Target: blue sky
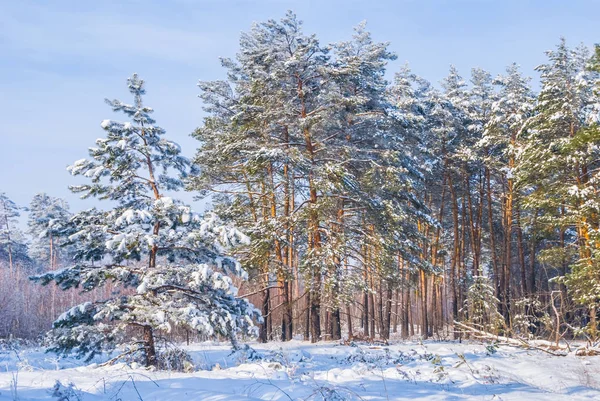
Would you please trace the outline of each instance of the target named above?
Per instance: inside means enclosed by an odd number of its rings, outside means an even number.
[[[87,150],[102,133],[99,123],[104,119],[117,118],[103,101],[105,97],[129,101],[125,81],[135,71],[147,81],[147,103],[156,110],[155,117],[171,138],[182,145],[187,156],[192,156],[197,143],[189,135],[203,120],[196,81],[224,78],[217,58],[235,56],[240,32],[248,30],[253,22],[282,17],[287,9],[293,9],[304,22],[306,33],[317,33],[323,44],[345,39],[352,35],[352,27],[365,19],[376,40],[391,42],[390,49],[397,53],[399,59],[389,66],[390,75],[407,61],[415,72],[435,83],[445,76],[451,63],[456,65],[464,77],[472,67],[482,67],[497,75],[511,62],[519,63],[525,73],[535,76],[532,68],[545,61],[544,51],[553,47],[563,35],[570,45],[600,43],[600,1],[572,1],[402,0],[392,1],[320,0],[287,1],[279,0],[229,0],[56,1],[0,0],[0,189],[21,205],[26,205],[35,193],[42,192],[67,198],[74,210],[90,206],[93,201],[82,201],[68,191],[67,186],[76,182],[64,169],[73,161],[87,156]]]

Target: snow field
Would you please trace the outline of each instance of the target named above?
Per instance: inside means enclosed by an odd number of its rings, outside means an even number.
[[[285,343],[252,344],[257,354],[247,352],[231,353],[230,346],[213,343],[194,344],[186,347],[198,369],[190,373],[147,370],[136,365],[118,364],[111,366],[100,366],[101,360],[87,366],[75,359],[58,359],[52,354],[45,354],[42,349],[26,349],[19,351],[3,351],[0,355],[0,400],[44,400],[61,399],[65,401],[135,400],[154,401],[311,400],[341,401],[372,400],[600,400],[600,357],[554,356],[541,352],[502,346],[495,348],[478,343],[432,342],[401,342],[388,346],[360,343],[348,345],[333,343],[310,344],[298,341]],[[53,390],[58,380],[63,386]]]

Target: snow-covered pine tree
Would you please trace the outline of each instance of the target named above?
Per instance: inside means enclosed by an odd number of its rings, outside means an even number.
[[[473,261],[470,271],[472,276],[483,274],[483,232],[484,220],[483,211],[486,200],[485,191],[485,173],[484,160],[486,156],[485,150],[477,146],[483,134],[485,126],[491,117],[492,113],[492,105],[496,97],[491,74],[480,68],[473,68],[471,73],[468,110],[469,122],[469,135],[467,141],[462,144],[461,155],[465,163],[468,174],[466,178],[468,186],[467,203],[469,227],[469,234]]]
[[[32,240],[29,250],[31,258],[37,262],[46,266],[50,270],[56,269],[59,263],[70,261],[70,249],[65,246],[65,239],[64,234],[69,222],[71,215],[68,204],[64,199],[52,197],[44,193],[39,193],[34,196],[28,209],[28,234],[31,236]]]
[[[247,241],[247,237],[236,229],[222,224],[213,214],[207,214],[203,219],[182,202],[166,196],[166,192],[179,190],[190,169],[190,163],[181,153],[178,145],[164,137],[165,131],[156,125],[150,115],[153,110],[143,104],[144,82],[135,73],[127,82],[135,102],[130,105],[117,100],[106,100],[114,111],[122,112],[132,121],[126,122],[105,120],[100,124],[107,136],[96,140],[96,147],[89,148],[90,159],[80,159],[67,169],[72,173],[90,179],[90,184],[74,186],[70,189],[85,198],[90,197],[111,201],[113,208],[107,211],[92,209],[72,216],[70,241],[78,243],[77,264],[59,271],[51,271],[32,278],[44,285],[53,281],[62,289],[77,288],[87,292],[111,282],[116,290],[110,298],[75,306],[61,315],[48,335],[52,350],[61,353],[73,352],[88,359],[101,352],[122,345],[143,355],[146,366],[156,365],[155,330],[168,331],[176,324],[208,337],[219,336],[227,338],[237,347],[236,335],[252,335],[256,332],[251,319],[261,317],[254,307],[244,299],[237,298],[237,291],[228,275],[247,276],[237,261],[225,255],[227,248]],[[133,327],[141,330],[141,338],[126,335]]]
[[[325,317],[325,330],[333,339],[341,336],[339,305],[353,292],[356,269],[349,275],[343,264],[364,240],[381,248],[382,241],[386,243],[382,255],[394,248],[394,262],[399,245],[408,255],[411,251],[408,239],[414,232],[415,221],[409,217],[419,206],[413,196],[415,182],[419,182],[419,174],[407,145],[411,140],[399,118],[393,114],[386,95],[387,83],[384,78],[385,65],[392,57],[385,43],[375,43],[361,24],[352,40],[332,45],[332,57],[320,46],[316,38],[302,34],[301,24],[291,12],[284,19],[255,25],[249,33],[242,35],[241,50],[236,61],[225,60],[223,64],[228,69],[229,82],[201,82],[202,98],[210,115],[194,135],[202,142],[195,160],[202,171],[191,186],[195,189],[220,195],[215,198],[222,214],[236,220],[255,239],[243,262],[263,277],[263,314],[269,315],[268,288],[273,281],[266,278],[276,276],[284,293],[284,308],[289,298],[284,292],[294,269],[303,273],[308,291],[307,333],[315,342],[321,337],[322,313]],[[291,338],[284,311],[283,339]],[[365,218],[375,234],[365,236]],[[260,337],[265,342],[269,325],[265,323]],[[383,258],[371,259],[373,271]],[[298,254],[299,266],[292,265]]]
[[[0,256],[8,262],[8,266],[11,272],[13,272],[16,261],[27,261],[27,244],[24,235],[18,227],[18,223],[17,219],[20,215],[21,208],[14,203],[5,193],[1,192],[0,195]]]
[[[467,241],[467,229],[464,217],[466,206],[464,191],[469,187],[464,180],[469,178],[465,166],[464,150],[470,134],[468,128],[471,124],[469,113],[469,94],[466,83],[455,68],[451,67],[449,74],[442,82],[443,92],[434,89],[427,91],[426,108],[426,135],[424,135],[424,145],[433,156],[431,160],[431,167],[426,178],[426,186],[434,197],[439,199],[439,213],[437,217],[440,222],[445,221],[442,204],[449,202],[450,215],[452,244],[447,244],[448,248],[452,249],[449,260],[447,284],[451,287],[452,309],[452,319],[457,319],[462,305],[464,301],[466,274],[460,273],[468,271],[465,265],[466,259],[462,252],[463,246]],[[438,247],[437,253],[442,250]]]
[[[444,193],[436,190],[444,185],[439,179],[444,173],[436,145],[437,141],[431,131],[432,125],[430,118],[433,102],[431,102],[432,90],[430,83],[412,72],[406,64],[395,75],[394,83],[389,89],[389,94],[393,108],[389,111],[398,128],[396,136],[392,142],[394,149],[402,150],[417,162],[420,178],[413,181],[414,190],[411,196],[422,201],[426,198],[431,217],[425,218],[426,211],[422,210],[420,215],[409,219],[431,232],[432,238],[428,239],[422,234],[408,242],[412,246],[420,244],[430,246],[431,252],[421,253],[424,248],[420,246],[413,252],[399,252],[396,278],[399,282],[401,293],[397,293],[397,303],[401,304],[401,316],[396,316],[395,322],[400,320],[402,337],[407,338],[410,334],[410,314],[411,304],[427,301],[419,284],[425,284],[425,279],[431,277],[434,292],[438,289],[443,260],[440,256],[443,252],[441,224],[431,218],[435,210],[439,211],[436,216],[436,220],[441,220],[443,209],[442,205]],[[423,314],[421,318],[421,325],[434,322]],[[416,298],[411,300],[411,293],[414,288],[420,288],[421,296],[415,291]],[[426,336],[429,329],[422,329],[421,333]],[[424,304],[425,308],[421,307],[420,311],[427,310],[428,305]]]
[[[503,317],[498,311],[499,300],[495,297],[495,289],[488,277],[478,275],[471,278],[472,282],[467,291],[464,307],[468,321],[477,329],[496,334],[503,323]]]
[[[225,60],[224,65],[228,70],[229,82],[201,82],[202,96],[211,115],[194,135],[203,142],[195,160],[203,173],[194,184],[193,189],[227,194],[232,206],[246,204],[250,206],[242,215],[248,218],[242,226],[250,226],[248,232],[259,237],[259,241],[254,243],[246,263],[254,266],[264,279],[263,314],[268,315],[270,277],[278,276],[284,288],[292,270],[293,255],[300,254],[300,268],[304,273],[309,291],[311,337],[315,341],[320,340],[322,275],[327,271],[328,256],[323,248],[324,244],[320,227],[324,202],[321,185],[328,185],[315,154],[318,135],[325,136],[326,132],[322,127],[331,108],[326,93],[329,82],[325,77],[328,51],[320,45],[316,37],[303,34],[300,22],[291,11],[280,21],[271,20],[253,26],[250,32],[243,34],[239,44],[241,48],[236,61]],[[295,229],[301,230],[307,241],[302,245],[293,238]],[[266,342],[269,325],[267,321],[261,331],[261,339]],[[304,197],[308,200],[294,208],[295,201]],[[286,332],[286,338],[290,337],[291,319]],[[227,190],[218,187],[227,183]],[[286,306],[286,317],[291,310]],[[232,161],[232,155],[240,158]],[[299,252],[305,246],[305,251]]]
[[[418,161],[418,130],[414,129],[407,115],[414,111],[408,105],[401,111],[396,104],[409,100],[400,96],[390,95],[385,77],[387,62],[397,57],[388,50],[388,43],[374,42],[364,23],[356,27],[352,40],[334,44],[330,75],[335,83],[334,88],[329,91],[333,112],[327,128],[327,160],[323,165],[333,186],[324,195],[333,200],[330,221],[336,221],[329,231],[327,244],[331,244],[331,254],[338,255],[331,267],[332,272],[343,270],[340,262],[349,257],[362,261],[362,270],[343,268],[347,275],[329,273],[326,277],[337,296],[329,296],[333,301],[333,316],[337,315],[338,299],[355,289],[358,283],[356,273],[363,275],[359,288],[364,291],[363,324],[368,320],[372,329],[376,313],[379,317],[380,338],[389,339],[392,310],[392,293],[398,288],[400,281],[398,261],[403,259],[415,267],[423,267],[422,260],[417,256],[422,238],[417,228],[417,222],[430,223],[428,213],[419,195],[422,189],[423,177]],[[379,299],[375,306],[376,294]]]
[[[261,307],[265,319],[260,331],[260,341],[266,341],[272,336],[271,293],[276,281],[283,290],[283,303],[282,340],[290,340],[292,335],[291,302],[292,281],[297,244],[294,238],[294,226],[298,219],[294,214],[295,171],[293,166],[300,155],[290,145],[292,131],[282,121],[289,112],[278,103],[279,90],[274,90],[282,79],[282,70],[270,65],[280,62],[288,48],[276,21],[255,25],[250,32],[242,34],[240,42],[241,51],[236,60],[222,60],[223,67],[227,69],[228,81],[200,82],[201,98],[208,113],[203,125],[192,135],[201,142],[194,163],[200,167],[201,174],[193,178],[191,188],[203,194],[211,194],[219,214],[242,228],[252,239],[250,247],[239,254],[240,259],[258,285],[262,296]],[[291,52],[302,38],[297,31],[295,17],[290,15],[285,24],[290,30]],[[265,70],[272,70],[273,74],[263,74]]]
[[[523,147],[525,122],[533,115],[533,94],[529,85],[529,79],[522,76],[517,63],[506,67],[506,73],[495,78],[493,83],[499,87],[499,93],[492,104],[491,113],[484,127],[483,135],[477,145],[482,154],[485,167],[485,178],[488,203],[488,222],[494,286],[497,290],[496,297],[501,298],[500,292],[507,290],[500,284],[509,282],[501,277],[510,272],[514,239],[512,231],[516,230],[521,280],[521,295],[524,296],[532,291],[535,285],[535,279],[526,277],[522,236],[522,219],[519,197],[521,190],[519,186],[517,156]],[[496,206],[494,193],[506,193],[500,207]],[[510,227],[510,232],[497,233],[493,226]],[[497,254],[502,254],[509,263],[502,263]],[[498,242],[503,236],[504,240],[499,253]],[[501,215],[505,221],[501,221]]]
[[[586,307],[589,315],[588,331],[593,337],[597,336],[597,308],[599,297],[597,289],[597,262],[594,255],[598,253],[597,228],[599,223],[600,207],[597,201],[598,185],[597,173],[600,157],[598,146],[598,114],[600,102],[597,91],[598,72],[586,68],[590,58],[588,49],[584,47],[570,49],[563,38],[556,49],[546,53],[550,61],[536,68],[541,74],[542,87],[538,96],[535,109],[536,113],[527,123],[527,140],[519,157],[519,179],[523,180],[528,194],[525,199],[527,208],[540,211],[539,222],[558,231],[558,238],[539,255],[546,263],[556,268],[560,276],[567,277],[568,288],[576,302]],[[568,309],[566,288],[561,284],[563,310]],[[569,273],[570,265],[573,270]]]

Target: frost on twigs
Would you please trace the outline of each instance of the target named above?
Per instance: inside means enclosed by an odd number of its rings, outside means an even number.
[[[57,399],[57,401],[80,401],[81,398],[73,383],[70,383],[66,386],[57,380],[52,388],[49,392],[50,396]]]
[[[195,370],[195,366],[191,357],[185,350],[178,348],[172,348],[162,351],[158,356],[158,368],[162,370],[166,370],[182,372],[191,372]]]

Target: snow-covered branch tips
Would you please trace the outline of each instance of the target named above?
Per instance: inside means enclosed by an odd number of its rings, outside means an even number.
[[[101,125],[107,135],[96,140],[96,146],[89,149],[90,158],[77,161],[67,169],[73,174],[89,178],[91,183],[72,187],[73,191],[89,197],[112,201],[113,208],[109,210],[90,209],[74,215],[64,229],[69,245],[74,248],[75,264],[65,269],[50,271],[31,278],[45,285],[53,281],[62,289],[78,288],[85,292],[98,291],[98,287],[107,287],[108,298],[75,306],[61,315],[48,335],[52,350],[62,353],[74,352],[89,359],[100,352],[118,347],[128,347],[141,357],[146,365],[156,365],[155,331],[169,332],[177,326],[204,336],[228,338],[236,348],[238,335],[255,336],[257,331],[252,321],[261,321],[260,313],[246,300],[238,298],[231,276],[244,280],[248,277],[238,262],[228,255],[230,247],[249,245],[249,239],[234,227],[224,224],[216,215],[209,213],[201,217],[179,200],[165,195],[181,189],[192,169],[188,160],[180,154],[180,146],[164,137],[165,133],[150,116],[153,110],[143,104],[144,82],[135,74],[127,82],[134,99],[133,105],[116,100],[106,101],[116,112],[122,112],[131,120],[126,122],[104,120]]]

